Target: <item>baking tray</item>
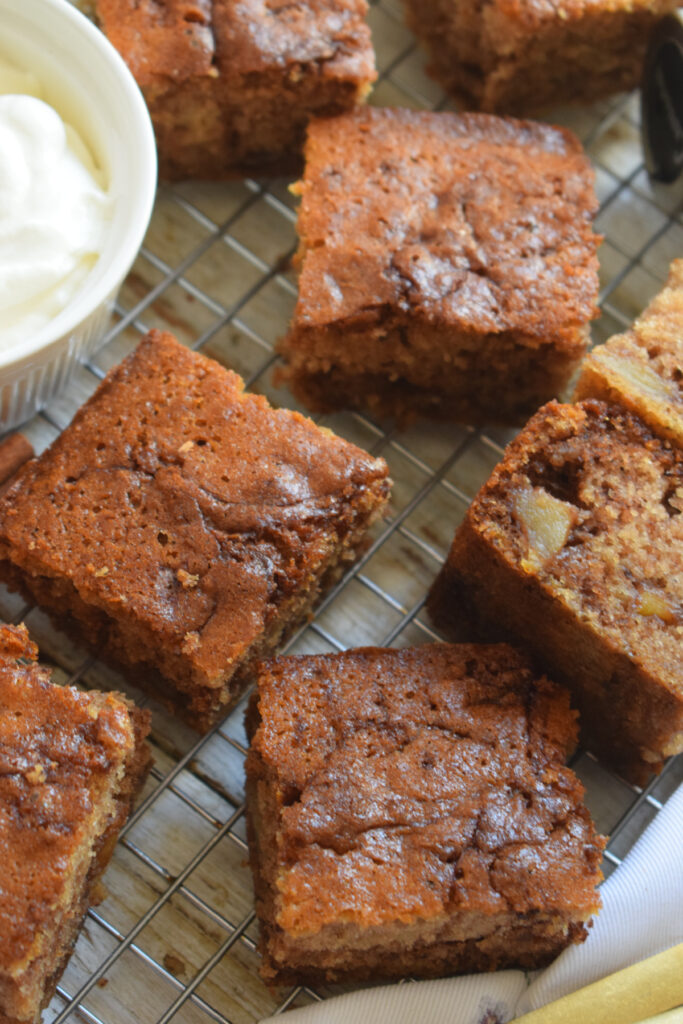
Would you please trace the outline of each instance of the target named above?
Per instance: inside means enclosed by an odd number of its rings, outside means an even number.
[[[54,629],[44,614],[2,589],[0,612],[8,621],[25,621],[58,680],[87,687],[119,687],[153,710],[154,767],[138,808],[122,835],[105,878],[107,897],[89,912],[75,950],[44,1019],[56,1023],[81,1020],[100,1024],[205,1024],[250,1024],[272,1013],[326,998],[333,990],[303,988],[269,991],[258,977],[257,934],[246,848],[243,794],[244,702],[208,736],[199,738]],[[284,182],[246,181],[227,184],[187,184],[161,188],[144,246],[124,286],[104,346],[62,395],[24,429],[39,452],[53,440],[106,372],[135,346],[143,333],[153,326],[172,331],[181,341],[243,374],[249,387],[281,406],[297,407],[290,393],[276,385],[274,344],[285,328],[297,294],[290,261],[295,245],[295,202]],[[318,421],[388,461],[395,482],[389,518],[374,527],[372,547],[327,598],[314,619],[289,645],[289,652],[333,652],[364,643],[401,646],[438,640],[424,609],[425,596],[472,496],[487,478],[513,432],[421,423],[403,431],[353,413],[320,417]],[[628,325],[665,281],[669,260],[683,254],[682,195],[677,187],[652,186],[645,173],[639,139],[637,96],[622,96],[588,108],[557,111],[552,119],[577,131],[593,161],[601,207],[596,226],[606,237],[600,251],[602,318],[593,325],[598,342]],[[683,778],[683,758],[672,759],[644,791],[606,772],[588,753],[578,752],[573,765],[587,786],[587,801],[600,830],[611,835],[604,862],[605,875],[613,871]],[[442,92],[424,73],[425,58],[404,26],[399,2],[380,0],[369,11],[380,76],[372,100],[378,104],[442,109],[449,106]]]

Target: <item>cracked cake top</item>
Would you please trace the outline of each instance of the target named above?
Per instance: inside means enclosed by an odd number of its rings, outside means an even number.
[[[337,655],[281,658],[263,664],[253,708],[260,717],[249,756],[248,771],[266,780],[279,797],[277,924],[289,932],[304,934],[341,919],[364,925],[434,916],[457,909],[486,914],[584,908],[589,915],[600,904],[594,890],[602,848],[582,803],[583,787],[563,762],[575,741],[576,725],[566,692],[532,673],[523,657],[506,645],[439,644],[403,650],[362,649]]]
[[[219,91],[239,77],[261,72],[282,72],[288,68],[294,75],[299,64],[315,63],[324,78],[374,77],[374,66],[369,29],[364,20],[368,8],[364,0],[198,0],[167,0],[162,6],[155,0],[97,0],[97,10],[112,43],[124,54],[139,83],[144,86],[183,82],[195,76],[213,83]],[[237,103],[239,99],[225,94],[226,102]]]
[[[309,129],[299,222],[301,274],[295,321],[301,326],[322,326],[335,322],[379,318],[389,311],[453,325],[479,333],[517,330],[535,337],[581,325],[597,314],[597,237],[590,224],[597,208],[592,171],[578,140],[567,130],[536,123],[479,115],[368,108],[361,108],[335,118],[312,122]]]
[[[173,654],[181,653],[202,685],[218,686],[226,670],[267,629],[281,603],[306,588],[359,516],[382,504],[389,488],[386,463],[322,429],[296,412],[272,409],[263,397],[244,392],[242,378],[183,346],[168,334],[152,331],[123,363],[113,369],[63,433],[43,455],[25,465],[0,504],[0,555],[34,577],[64,581],[65,601],[80,600],[91,609],[101,609],[120,624],[121,643],[132,645],[140,622],[162,642],[156,656],[170,675]],[[88,611],[95,631],[98,618]]]

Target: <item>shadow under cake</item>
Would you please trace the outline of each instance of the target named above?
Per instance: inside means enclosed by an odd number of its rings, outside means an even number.
[[[349,109],[364,98],[376,76],[365,0],[206,0],[165,0],[163,6],[153,0],[97,0],[97,12],[105,34],[125,59],[143,92],[154,124],[162,179],[217,179],[249,176],[295,174],[300,172],[306,124],[312,115],[328,116]]]
[[[56,623],[94,651],[123,667],[136,685],[153,694],[197,728],[205,729],[227,712],[244,690],[254,658],[272,653],[308,615],[323,591],[340,577],[365,543],[368,528],[384,511],[390,487],[387,465],[293,411],[272,409],[264,398],[244,392],[241,378],[216,363],[185,348],[170,335],[152,331],[125,361],[113,369],[50,449],[24,466],[0,503],[0,578],[48,611]]]
[[[553,677],[573,690],[585,740],[595,755],[641,785],[667,756],[683,751],[683,502],[683,451],[658,438],[632,413],[590,399],[574,406],[551,403],[541,409],[507,448],[502,461],[475,498],[455,536],[448,558],[430,592],[427,605],[434,620],[447,630],[463,618],[473,620],[481,636],[514,637],[529,648]]]
[[[82,693],[75,688],[52,685],[49,670],[36,665],[37,650],[24,627],[1,626],[0,631],[0,903],[0,1018],[4,1024],[37,1024],[56,987],[89,904],[95,901],[96,885],[111,856],[117,838],[150,766],[150,753],[144,740],[149,730],[149,713],[138,710],[119,693]]]
[[[596,398],[620,405],[637,414],[656,433],[683,449],[683,260],[672,261],[666,286],[656,296],[627,332],[613,336],[605,344],[595,347],[584,360],[575,392],[575,399]],[[683,492],[679,497],[683,502]]]
[[[648,39],[659,19],[676,11],[679,0],[564,0],[560,4],[541,0],[406,0],[407,19],[416,36],[426,45],[430,60],[428,69],[446,90],[465,102],[468,108],[507,114],[531,114],[567,103],[590,103],[611,94],[636,88],[640,84]]]
[[[298,221],[300,274],[298,299],[290,329],[279,346],[288,364],[287,379],[295,395],[313,411],[356,408],[403,419],[423,415],[470,423],[521,423],[544,402],[562,391],[587,347],[589,320],[597,314],[597,244],[591,221],[597,208],[592,170],[577,139],[567,131],[542,124],[478,115],[361,108],[336,118],[313,121],[309,128]]]
[[[582,802],[583,787],[563,761],[576,739],[576,719],[567,692],[533,673],[521,654],[505,645],[439,644],[401,650],[365,648],[334,655],[279,658],[262,664],[247,718],[251,744],[246,763],[248,836],[261,930],[262,976],[269,982],[286,984],[443,975],[511,966],[539,967],[571,943],[585,939],[587,922],[601,904],[596,888],[603,845]]]

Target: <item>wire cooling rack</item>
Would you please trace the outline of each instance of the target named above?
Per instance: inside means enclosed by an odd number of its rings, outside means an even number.
[[[225,721],[202,739],[154,706],[154,767],[141,802],[122,835],[105,878],[108,896],[89,912],[75,950],[45,1017],[54,1024],[82,1020],[96,1024],[203,1024],[249,1024],[269,1014],[322,999],[332,990],[303,988],[269,991],[258,978],[257,934],[246,848],[243,793],[244,701]],[[285,184],[248,181],[224,185],[188,184],[161,188],[144,246],[124,286],[105,345],[64,394],[24,430],[39,451],[52,441],[106,372],[136,345],[142,333],[153,326],[171,330],[180,340],[242,373],[249,387],[267,395],[275,404],[296,407],[291,395],[273,382],[274,344],[285,329],[297,292],[289,261],[296,245],[294,204]],[[402,432],[355,413],[322,417],[319,421],[388,461],[395,484],[389,518],[375,528],[372,546],[323,603],[315,618],[291,643],[288,650],[309,653],[337,651],[364,643],[400,646],[438,639],[424,611],[425,596],[472,496],[490,473],[511,433],[422,423]],[[606,236],[601,250],[602,316],[593,329],[597,341],[627,326],[664,282],[670,258],[683,254],[683,196],[677,188],[651,186],[644,170],[639,142],[637,97],[627,95],[587,109],[557,111],[552,119],[576,130],[594,163],[601,208],[596,227]],[[606,772],[584,751],[573,764],[587,786],[587,801],[600,830],[611,835],[603,870],[609,875],[683,778],[683,757],[669,762],[660,776],[643,791]],[[381,76],[372,98],[379,105],[444,108],[446,98],[424,72],[424,58],[403,23],[399,0],[379,0],[369,12]],[[59,681],[125,690],[143,705],[150,701],[51,627],[46,617],[4,590],[0,592],[0,613],[10,621],[25,621]]]

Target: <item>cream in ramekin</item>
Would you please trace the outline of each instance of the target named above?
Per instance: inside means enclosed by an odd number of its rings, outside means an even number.
[[[102,173],[113,206],[102,250],[74,297],[44,326],[22,332],[18,341],[0,345],[0,433],[29,418],[62,391],[80,364],[106,340],[114,299],[139,250],[151,215],[156,185],[156,152],[152,125],[141,93],[121,57],[96,27],[66,0],[0,0],[0,58],[33,75],[41,85],[45,99],[65,122],[75,128]]]
[[[74,126],[64,122],[58,112],[43,100],[43,91],[37,76],[0,59],[0,347],[14,344],[49,324],[78,293],[103,250],[112,215],[112,198],[107,194],[108,181]]]

